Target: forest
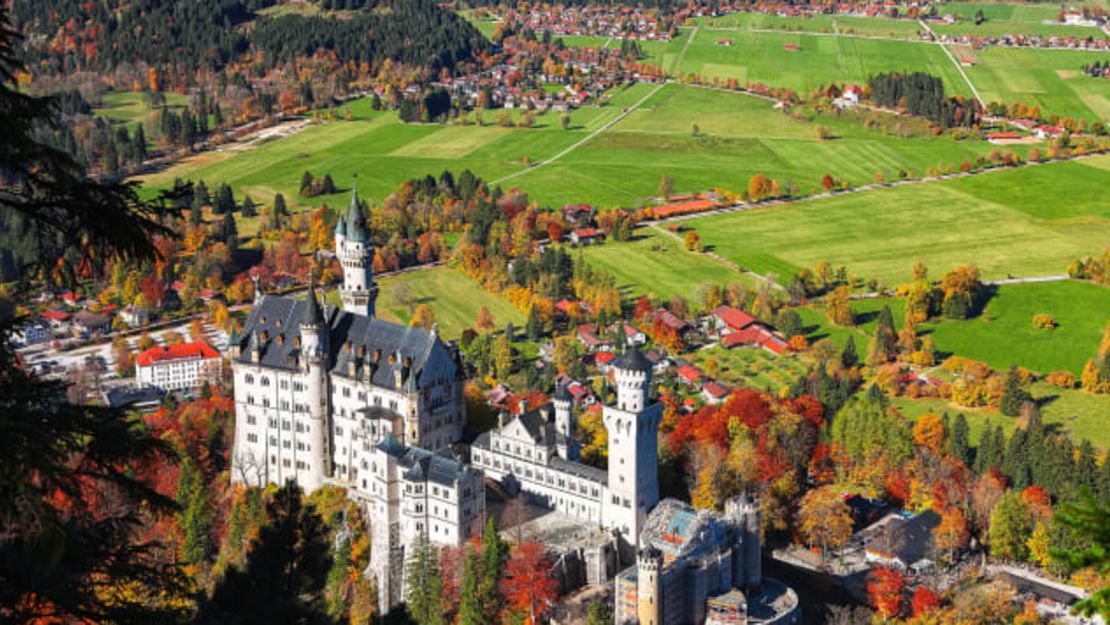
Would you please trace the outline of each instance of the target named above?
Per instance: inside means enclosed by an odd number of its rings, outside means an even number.
[[[881,106],[904,109],[911,114],[921,116],[939,124],[944,128],[961,127],[971,127],[977,124],[981,115],[980,107],[975,101],[946,97],[942,79],[922,72],[911,73],[885,73],[874,76],[868,82],[872,100]]]

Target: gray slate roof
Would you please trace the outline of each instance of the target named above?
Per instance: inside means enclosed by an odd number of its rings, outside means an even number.
[[[327,335],[324,347],[326,365],[332,374],[350,378],[354,362],[354,379],[367,380],[379,387],[397,389],[398,376],[404,390],[415,390],[422,387],[421,374],[431,357],[440,357],[449,360],[456,377],[463,371],[456,349],[446,346],[433,332],[347,312],[332,306],[325,306],[319,313]],[[239,339],[241,353],[237,362],[250,363],[256,348],[260,350],[259,364],[263,367],[290,370],[299,369],[302,356],[298,342],[301,320],[311,315],[309,302],[284,296],[265,295],[259,304],[252,308]]]
[[[387,435],[378,445],[379,449],[396,458],[400,466],[406,469],[403,476],[407,479],[422,481],[429,481],[449,486],[457,484],[463,477],[467,467],[447,450],[435,452],[416,447],[406,447],[391,435]]]
[[[633,346],[613,362],[612,366],[623,370],[647,372],[651,371],[653,365],[636,346]]]

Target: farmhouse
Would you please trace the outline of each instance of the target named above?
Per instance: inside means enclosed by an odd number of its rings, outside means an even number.
[[[577,229],[571,232],[570,237],[571,241],[576,244],[587,245],[603,240],[605,236],[601,230],[591,227]]]
[[[588,323],[577,326],[577,336],[580,342],[590,351],[606,351],[612,349],[613,345],[612,341],[599,337],[597,333],[597,327],[593,324]]]
[[[728,388],[716,381],[709,381],[703,384],[701,394],[703,400],[710,404],[719,404],[727,397],[730,392]]]
[[[789,43],[784,45],[784,50],[788,52],[799,52],[800,48],[798,44]]]
[[[111,320],[107,315],[85,311],[80,311],[73,316],[75,331],[79,333],[83,338],[88,338],[95,335],[104,334],[110,331],[111,327]]]
[[[1021,140],[1022,136],[1020,133],[1012,131],[1001,131],[999,132],[991,132],[986,135],[987,140],[992,144],[1001,145],[1012,143]]]

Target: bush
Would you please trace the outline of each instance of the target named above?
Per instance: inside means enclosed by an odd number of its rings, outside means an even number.
[[[1033,316],[1033,327],[1039,329],[1046,329],[1050,330],[1055,328],[1057,325],[1052,316],[1046,313],[1040,313]]]
[[[1070,389],[1075,388],[1077,381],[1075,374],[1069,371],[1056,371],[1051,373],[1046,377],[1046,381],[1054,386],[1063,389]]]

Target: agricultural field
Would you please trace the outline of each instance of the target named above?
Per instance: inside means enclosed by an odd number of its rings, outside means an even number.
[[[1110,59],[1110,53],[1067,50],[990,47],[974,52],[975,64],[964,69],[986,102],[996,101],[1008,104],[1015,102],[1039,106],[1042,111],[1094,121],[1110,119],[1110,79],[1088,77],[1081,70],[1083,64]],[[953,52],[961,59],[967,52]]]
[[[700,191],[713,186],[739,190],[753,174],[762,173],[797,186],[802,194],[816,191],[825,173],[858,184],[870,183],[877,172],[891,180],[902,169],[919,172],[941,163],[952,167],[996,149],[985,141],[953,139],[917,131],[907,135],[894,131],[895,117],[871,113],[879,122],[869,129],[860,113],[791,116],[773,108],[769,101],[748,95],[680,85],[666,85],[623,120],[551,164],[528,171],[525,158],[536,164],[585,139],[657,88],[646,83],[612,93],[604,107],[585,107],[573,112],[568,130],[563,130],[557,112],[537,116],[533,129],[507,128],[494,124],[503,111],[481,111],[486,126],[401,124],[393,112],[372,111],[364,99],[337,109],[341,121],[349,108],[353,121],[320,122],[294,135],[244,149],[205,152],[143,179],[149,187],[168,187],[176,177],[205,180],[210,188],[223,181],[260,202],[268,202],[280,191],[293,206],[342,205],[342,195],[304,200],[297,193],[302,172],[331,173],[344,194],[352,171],[360,173],[360,192],[377,203],[406,179],[469,168],[490,182],[511,175],[503,184],[525,189],[533,198],[553,207],[572,202],[589,202],[604,206],[631,206],[656,193],[662,175],[671,176],[678,191]],[[817,139],[818,126],[829,128],[836,139],[821,141]],[[239,228],[245,234],[252,232],[250,224]]]
[[[709,30],[699,30],[691,35],[692,39],[679,65],[680,72],[696,74],[707,78],[736,79],[741,83],[758,83],[789,88],[804,96],[820,87],[832,83],[862,83],[874,74],[893,71],[921,71],[941,77],[948,93],[971,95],[971,91],[953,63],[939,46],[927,43],[794,33],[735,31],[726,34]],[[723,38],[732,39],[732,46],[718,45],[717,41]],[[790,51],[789,46],[797,46],[796,51]]]
[[[629,302],[642,295],[654,294],[665,300],[677,294],[696,302],[702,285],[708,283],[724,284],[739,282],[749,287],[755,285],[751,278],[735,271],[705,255],[687,251],[679,241],[654,229],[639,228],[631,242],[607,242],[581,248],[582,257],[593,267],[603,269],[614,277],[624,299]]]
[[[795,356],[785,356],[775,355],[761,349],[738,348],[729,350],[719,345],[693,353],[692,361],[700,368],[708,373],[715,370],[717,374],[710,374],[714,379],[731,388],[736,388],[741,386],[776,393],[782,388],[792,384],[807,371],[807,367]]]
[[[770,101],[749,95],[669,84],[615,126],[551,165],[523,174],[512,181],[535,197],[553,204],[586,200],[602,205],[632,205],[639,198],[655,195],[662,175],[671,176],[676,190],[683,192],[719,187],[740,191],[757,172],[796,186],[804,194],[819,190],[821,177],[829,174],[857,185],[871,183],[878,172],[886,179],[896,178],[900,169],[919,172],[942,163],[955,169],[960,163],[996,149],[986,141],[954,139],[921,131],[902,136],[886,125],[898,123],[894,117],[874,113],[875,127],[867,128],[862,113],[824,114],[814,118],[805,110],[799,119],[775,109]],[[818,127],[828,127],[837,139],[818,141]],[[695,123],[700,134],[694,137]]]
[[[821,260],[846,267],[855,276],[878,279],[890,287],[906,281],[917,258],[939,273],[961,264],[976,263],[985,279],[1061,274],[1072,259],[1101,252],[1110,236],[1110,216],[1100,190],[1110,183],[1110,156],[995,172],[944,181],[898,187],[695,219],[687,222],[714,251],[757,273],[773,273],[786,280],[794,268],[811,267]]]
[[[729,39],[728,30],[746,30],[753,31],[774,30],[829,34],[853,35],[909,39],[918,38],[921,27],[916,21],[910,20],[833,15],[817,15],[809,17],[791,17],[774,15],[763,13],[749,13],[739,12],[716,17],[696,18],[695,23],[714,35],[714,39]]]
[[[1076,444],[1085,439],[1103,450],[1110,450],[1110,428],[1106,428],[1106,415],[1110,413],[1110,395],[1092,395],[1078,389],[1060,389],[1044,382],[1037,382],[1028,388],[1038,404],[1043,421],[1050,429],[1067,433]],[[992,428],[1000,424],[1008,435],[1017,426],[1017,419],[1005,416],[994,410],[987,408],[971,409],[952,404],[942,399],[923,399],[895,398],[891,401],[908,418],[914,419],[927,412],[942,414],[947,411],[951,417],[962,412],[968,420],[972,444],[977,444],[988,422]]]
[[[486,306],[492,314],[497,325],[503,326],[511,322],[517,326],[523,325],[526,320],[525,316],[505,300],[482,289],[479,284],[464,274],[446,267],[437,267],[429,269],[417,270],[378,279],[380,293],[377,303],[377,313],[381,318],[405,324],[412,318],[412,311],[417,305],[424,304],[431,306],[441,336],[450,339],[458,338],[465,329],[473,327],[480,307]],[[328,303],[339,304],[338,291],[327,292]],[[402,301],[401,297],[407,297],[408,303]],[[407,288],[407,295],[402,294]]]
[[[966,3],[960,2],[947,4],[938,8],[940,14],[952,14],[959,17],[960,21],[952,25],[930,23],[930,29],[939,34],[963,35],[962,34],[986,36],[1008,34],[1053,35],[1104,38],[1105,34],[1099,28],[1067,25],[1057,22],[1059,6],[1051,4],[1012,4],[990,3]],[[982,11],[986,21],[977,26],[974,22],[975,16],[978,11]]]
[[[572,112],[569,128],[563,131],[557,112],[538,115],[531,129],[495,125],[497,111],[481,111],[487,125],[402,124],[392,111],[373,111],[364,103],[352,103],[353,121],[320,122],[296,134],[242,150],[213,151],[199,154],[163,171],[141,178],[147,187],[166,188],[177,178],[204,179],[210,188],[223,181],[231,185],[239,195],[249,194],[257,201],[268,203],[275,193],[282,192],[293,207],[344,204],[352,173],[360,173],[360,193],[378,204],[400,183],[412,178],[469,168],[489,182],[527,168],[526,160],[533,162],[548,158],[587,136],[647,93],[651,85],[637,85],[611,95],[608,106],[588,107]],[[297,194],[302,173],[307,170],[317,175],[331,173],[341,193],[304,200]],[[341,120],[345,110],[337,111]]]

